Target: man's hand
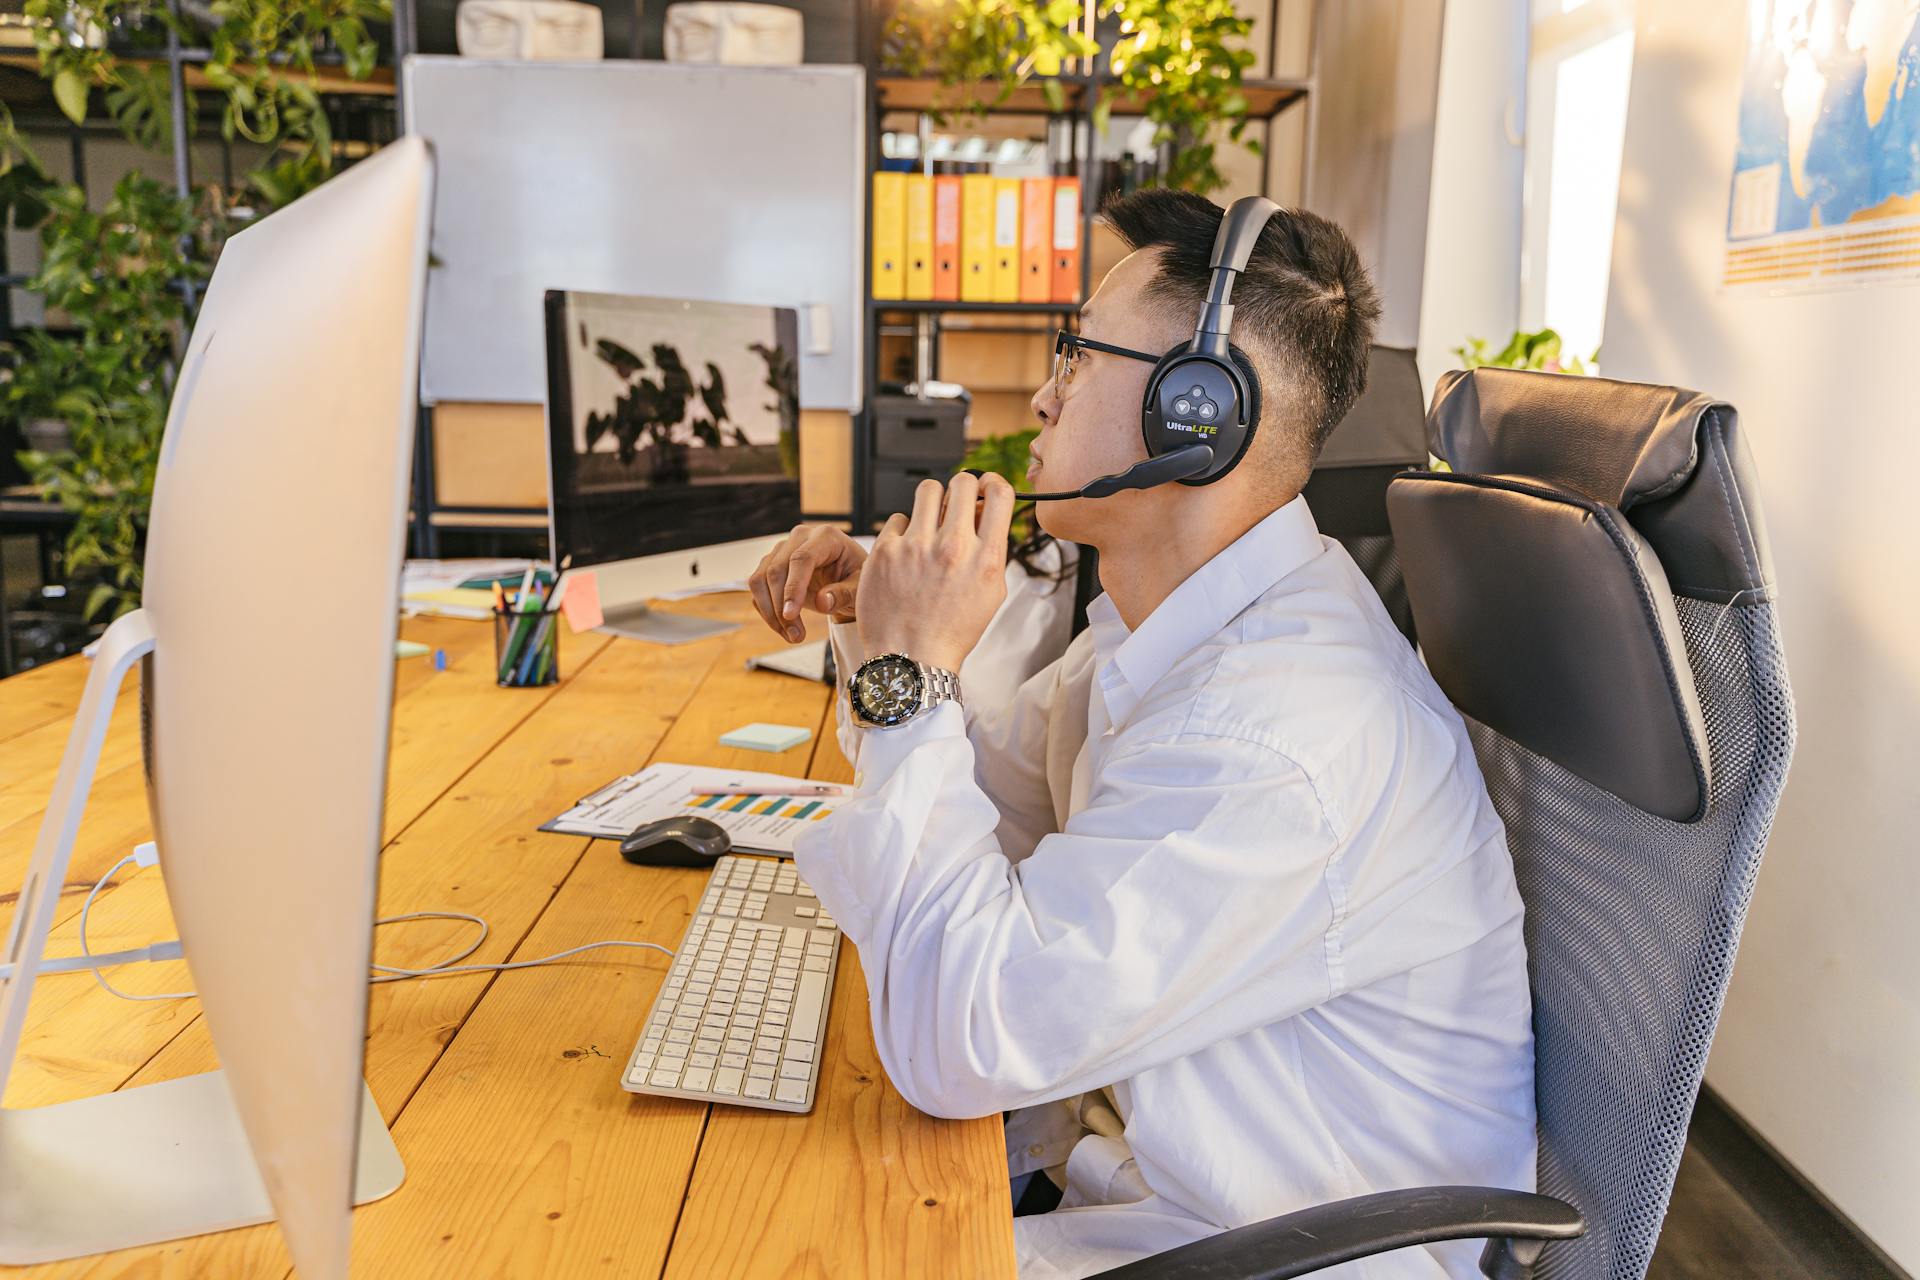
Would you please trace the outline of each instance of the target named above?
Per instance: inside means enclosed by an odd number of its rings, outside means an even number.
[[[859,624],[866,655],[896,651],[927,665],[956,671],[979,640],[1005,596],[1005,567],[1014,499],[1012,486],[999,475],[988,474],[983,481],[963,472],[944,488],[935,479],[920,482],[911,519],[892,515],[879,536],[861,574]]]
[[[791,642],[803,641],[807,633],[802,610],[813,609],[841,622],[854,622],[857,586],[868,553],[845,532],[832,526],[801,524],[768,554],[747,582],[756,608],[772,630]]]

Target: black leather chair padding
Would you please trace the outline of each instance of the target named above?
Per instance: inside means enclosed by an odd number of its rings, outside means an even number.
[[[1429,449],[1459,473],[1525,477],[1624,512],[1664,566],[1675,594],[1720,602],[1759,602],[1772,596],[1772,569],[1748,456],[1733,407],[1695,391],[1601,379],[1483,367],[1441,375],[1427,423]]]
[[[1709,766],[1705,729],[1667,576],[1654,552],[1617,510],[1590,498],[1514,477],[1416,471],[1395,478],[1386,502],[1428,665],[1440,686],[1463,713],[1646,812],[1677,821],[1697,821],[1706,811]]]

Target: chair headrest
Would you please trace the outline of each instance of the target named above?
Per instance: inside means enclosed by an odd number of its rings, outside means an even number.
[[[1624,512],[1657,555],[1677,595],[1722,602],[1768,600],[1772,591],[1771,561],[1748,454],[1733,407],[1702,393],[1673,387],[1496,368],[1442,374],[1427,421],[1428,448],[1458,473],[1521,477]]]
[[[1428,446],[1452,472],[1410,473],[1392,481],[1387,505],[1419,636],[1435,679],[1463,713],[1647,813],[1675,821],[1695,821],[1705,813],[1711,773],[1704,723],[1674,596],[1731,604],[1770,599],[1771,571],[1747,453],[1731,406],[1694,391],[1574,376],[1485,368],[1443,375],[1427,422]]]
[[[1375,345],[1370,349],[1367,379],[1363,392],[1327,440],[1315,464],[1316,470],[1381,466],[1403,467],[1425,463],[1426,455],[1424,398],[1413,350]]]

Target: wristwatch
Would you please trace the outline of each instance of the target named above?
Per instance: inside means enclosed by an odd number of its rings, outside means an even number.
[[[960,680],[953,672],[919,663],[899,653],[885,653],[863,662],[848,682],[848,700],[856,721],[865,728],[895,728],[942,700],[961,701]]]

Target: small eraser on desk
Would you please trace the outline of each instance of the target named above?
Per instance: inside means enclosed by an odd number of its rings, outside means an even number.
[[[812,735],[809,728],[756,722],[732,730],[722,735],[719,740],[723,746],[773,752],[781,752],[809,741]]]

